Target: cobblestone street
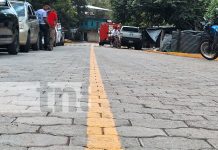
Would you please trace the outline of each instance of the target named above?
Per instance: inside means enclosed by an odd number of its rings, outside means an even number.
[[[0,53],[0,146],[0,150],[114,150],[214,150],[218,149],[218,62],[201,59],[174,56],[124,49],[114,49],[107,47],[101,47],[87,43],[79,43],[55,48],[53,52],[43,51],[25,53],[21,53],[17,56],[10,56],[3,53]]]

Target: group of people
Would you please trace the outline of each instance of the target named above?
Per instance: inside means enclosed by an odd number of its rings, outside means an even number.
[[[39,41],[40,49],[43,50],[47,50],[52,51],[53,49],[56,35],[56,31],[55,28],[57,24],[58,20],[58,16],[56,12],[52,7],[52,4],[46,4],[48,3],[44,4],[43,8],[36,11],[36,15],[37,15],[39,21],[40,31]],[[43,40],[44,38],[44,42],[43,44]]]

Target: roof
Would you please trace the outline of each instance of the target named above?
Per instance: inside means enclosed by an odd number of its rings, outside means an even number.
[[[90,5],[86,5],[86,8],[91,9],[97,10],[108,11],[112,11],[112,10],[104,8],[94,6]]]

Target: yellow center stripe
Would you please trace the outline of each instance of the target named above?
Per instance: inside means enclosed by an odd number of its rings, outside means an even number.
[[[121,150],[121,145],[117,131],[115,126],[115,122],[113,118],[113,115],[110,108],[110,104],[105,91],[104,88],[99,69],[96,59],[93,45],[91,46],[90,63],[90,75],[89,96],[89,108],[87,126],[88,126],[87,130],[88,138],[87,150]]]

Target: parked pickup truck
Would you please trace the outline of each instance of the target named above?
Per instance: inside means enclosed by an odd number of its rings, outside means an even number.
[[[120,31],[120,35],[121,45],[123,46],[127,46],[128,48],[135,47],[136,50],[141,50],[142,48],[142,33],[140,31],[139,27],[127,26],[123,26]]]

